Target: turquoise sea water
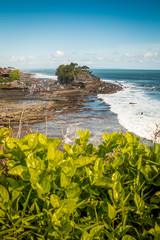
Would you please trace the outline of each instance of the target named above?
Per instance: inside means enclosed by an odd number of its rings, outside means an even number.
[[[111,95],[100,95],[101,98],[111,106],[111,111],[117,114],[117,117],[120,124],[128,130],[144,138],[153,139],[153,133],[156,127],[156,124],[160,124],[160,70],[94,70],[94,74],[98,76],[105,81],[113,82],[115,83],[122,84],[124,90],[115,94]]]
[[[160,124],[160,70],[129,70],[107,69],[93,69],[93,74],[100,77],[104,81],[119,84],[123,86],[123,90],[114,94],[101,94],[97,96],[104,101],[95,101],[92,103],[86,104],[86,109],[81,109],[79,113],[72,115],[65,116],[61,115],[55,120],[48,123],[50,125],[49,130],[49,134],[53,136],[55,127],[58,130],[64,128],[65,135],[66,139],[70,139],[73,134],[73,125],[75,125],[76,130],[89,128],[92,134],[95,138],[99,137],[105,132],[112,132],[121,130],[125,131],[126,130],[130,131],[143,138],[153,140],[153,134],[156,128],[156,124]],[[36,70],[30,70],[30,72],[37,74],[37,77],[41,77],[47,80],[48,78],[55,79],[55,70],[49,69],[38,69]],[[43,131],[43,124],[39,124],[35,126]]]
[[[112,80],[116,82],[122,83],[122,84],[126,82],[126,83],[130,83],[135,85],[135,87],[140,87],[144,90],[146,94],[156,99],[160,99],[160,70],[122,70],[100,69],[96,69],[98,70],[93,70],[93,74],[94,74],[100,77],[101,79],[106,80]]]

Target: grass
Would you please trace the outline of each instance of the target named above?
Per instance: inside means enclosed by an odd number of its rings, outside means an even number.
[[[0,89],[6,89],[10,88],[11,84],[7,84],[7,85],[0,84]]]
[[[0,76],[0,83],[12,82],[14,80],[10,77],[4,77]]]

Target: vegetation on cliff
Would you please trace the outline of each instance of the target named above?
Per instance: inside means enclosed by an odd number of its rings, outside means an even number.
[[[160,168],[160,145],[155,143],[153,148],[140,144],[138,138],[129,133],[125,135],[121,133],[103,134],[103,142],[97,148],[88,142],[90,136],[88,130],[84,131],[78,131],[79,139],[75,140],[75,145],[64,144],[64,152],[57,149],[63,141],[57,138],[51,139],[42,134],[30,134],[20,139],[10,138],[10,130],[3,127],[0,131],[0,142],[1,146],[0,157],[1,161],[0,178],[0,239],[7,239],[73,239],[90,240],[98,239],[121,240],[156,240],[160,239],[160,176],[159,172]]]
[[[6,83],[11,82],[15,80],[19,80],[20,78],[20,70],[15,69],[13,70],[8,69],[4,68],[5,69],[0,68],[0,83]],[[3,87],[6,87],[2,85],[0,85]],[[9,85],[5,86],[8,87],[8,86]]]
[[[21,70],[14,69],[16,70],[12,70],[10,74],[11,81],[12,80],[19,80],[20,78],[20,73],[19,75],[20,71]]]
[[[58,79],[59,83],[63,84],[67,84],[72,83],[75,79],[76,81],[76,79],[78,75],[84,73],[85,75],[85,72],[84,72],[82,67],[78,66],[78,64],[72,62],[71,64],[67,65],[61,65],[57,68],[56,73],[56,74],[58,77]]]

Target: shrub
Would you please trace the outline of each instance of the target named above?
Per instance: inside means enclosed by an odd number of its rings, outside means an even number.
[[[10,74],[11,81],[12,80],[19,80],[20,79],[20,75],[19,74],[20,70],[12,70]]]
[[[102,144],[97,148],[87,141],[90,139],[89,131],[78,131],[79,139],[75,140],[75,145],[64,144],[64,151],[60,151],[58,148],[62,142],[60,139],[56,138],[51,139],[42,134],[30,134],[20,139],[10,138],[10,130],[3,127],[0,131],[0,143],[3,150],[0,151],[1,167],[0,184],[0,239],[79,239],[84,240],[99,239],[120,240],[149,239],[160,240],[160,215],[159,211],[160,203],[160,176],[159,172],[160,166],[160,145],[155,143],[153,148],[140,144],[138,138],[129,133],[123,135],[122,133],[104,134]]]
[[[69,84],[73,82],[76,77],[77,77],[79,73],[82,73],[82,68],[77,66],[79,65],[76,63],[72,63],[68,65],[60,65],[57,69],[55,74],[58,76],[58,82],[62,84]]]
[[[9,77],[4,77],[0,76],[0,83],[7,83],[12,81],[13,80]]]

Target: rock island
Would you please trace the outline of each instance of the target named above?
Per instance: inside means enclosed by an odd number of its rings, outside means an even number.
[[[21,72],[17,70],[5,69],[0,69],[0,127],[16,125],[21,121],[25,124],[29,124],[54,119],[57,115],[62,114],[73,113],[83,106],[85,97],[90,95],[105,94],[111,94],[116,92],[122,90],[122,86],[112,83],[108,83],[101,81],[99,77],[94,76],[88,67],[84,66],[80,67],[77,63],[72,63],[68,65],[61,65],[56,69],[57,80],[48,80],[47,82],[41,79],[35,78],[34,74],[26,73]]]

